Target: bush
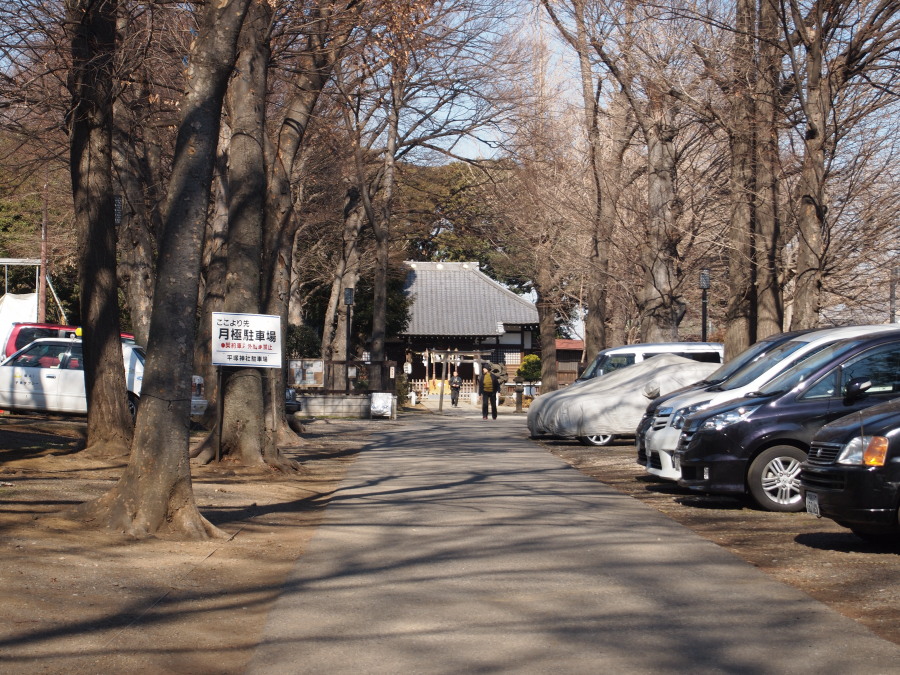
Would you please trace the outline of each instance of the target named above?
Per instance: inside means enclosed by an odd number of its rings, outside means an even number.
[[[516,370],[516,375],[523,378],[526,381],[533,382],[541,379],[541,360],[539,356],[534,354],[530,354],[524,356],[521,366]]]
[[[321,358],[321,338],[317,330],[309,326],[301,325],[288,325],[287,330],[285,349],[287,358],[291,359],[310,358]]]

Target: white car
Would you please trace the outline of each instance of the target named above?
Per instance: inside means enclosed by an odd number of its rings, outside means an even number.
[[[80,339],[49,338],[36,340],[12,355],[0,364],[0,409],[26,411],[39,411],[72,414],[87,414],[87,406],[84,379],[82,344]],[[130,341],[123,341],[122,345],[129,410],[135,418],[140,395],[144,368],[145,354],[143,348]],[[203,396],[203,377],[194,375],[192,384],[191,415],[203,415],[208,403]]]
[[[862,336],[883,330],[900,329],[900,325],[881,325],[852,326],[818,330],[802,334],[762,352],[733,373],[728,379],[710,387],[686,392],[666,401],[656,409],[652,422],[646,425],[641,423],[640,428],[647,428],[637,440],[648,473],[667,480],[677,481],[681,476],[680,471],[674,466],[673,458],[686,417],[701,409],[740,398],[755,391],[785,370],[838,340]]]
[[[565,437],[575,437],[582,443],[588,445],[607,445],[618,435],[632,435],[650,400],[703,379],[718,368],[718,363],[705,363],[670,354],[661,354],[577,386],[573,385],[564,389],[537,410],[529,409],[527,424],[532,437],[544,434]]]

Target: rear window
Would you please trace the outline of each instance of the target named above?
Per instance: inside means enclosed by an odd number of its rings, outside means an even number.
[[[19,330],[15,342],[15,349],[18,350],[37,339],[57,336],[57,330],[48,328],[24,327]]]

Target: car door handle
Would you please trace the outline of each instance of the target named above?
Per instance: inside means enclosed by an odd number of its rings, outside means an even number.
[[[57,376],[54,374],[47,374],[46,376],[45,374],[45,379],[56,379]]]

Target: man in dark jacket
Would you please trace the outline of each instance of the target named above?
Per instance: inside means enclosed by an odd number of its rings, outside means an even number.
[[[497,419],[497,394],[499,387],[499,380],[495,374],[490,370],[489,364],[482,364],[483,371],[479,380],[479,391],[482,401],[482,407],[483,419],[488,419],[488,406],[490,402],[492,418]]]
[[[462,378],[457,374],[459,373],[455,371],[449,382],[451,395],[451,405],[454,407],[458,407],[459,398],[462,382]]]

